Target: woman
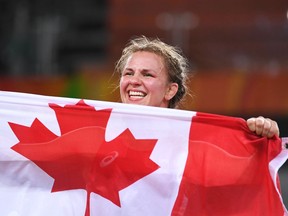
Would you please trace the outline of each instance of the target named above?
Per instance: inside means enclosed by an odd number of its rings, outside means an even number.
[[[120,93],[122,102],[126,103],[171,108],[175,108],[181,101],[184,96],[187,92],[186,82],[189,69],[187,60],[178,49],[163,42],[158,39],[153,39],[151,40],[143,36],[130,41],[130,42],[124,49],[121,57],[117,63],[115,70],[121,75],[120,84]],[[279,129],[277,123],[271,119],[260,116],[256,118],[251,118],[247,120],[247,124],[250,130],[254,132],[258,135],[265,136],[269,138],[273,137],[275,135],[279,136]]]

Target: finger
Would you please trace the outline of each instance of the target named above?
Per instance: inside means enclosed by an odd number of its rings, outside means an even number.
[[[263,130],[265,122],[265,121],[264,117],[260,116],[256,118],[255,123],[256,130],[255,131],[257,135],[262,135]]]
[[[266,137],[268,137],[268,135],[271,131],[272,125],[272,120],[268,118],[264,119],[264,124],[263,124],[261,136]]]
[[[280,134],[279,128],[277,122],[271,120],[271,127],[269,131],[268,132],[267,137],[270,138],[274,136],[275,135],[279,136]]]
[[[253,132],[257,131],[256,130],[256,118],[252,117],[254,118],[250,118],[246,121],[247,123],[248,128]]]

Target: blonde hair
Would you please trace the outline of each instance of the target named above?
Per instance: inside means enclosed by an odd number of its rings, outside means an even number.
[[[129,42],[124,49],[120,58],[117,62],[115,68],[115,72],[120,74],[122,73],[128,58],[134,53],[140,51],[145,51],[154,53],[160,56],[164,59],[165,66],[168,72],[169,81],[174,82],[178,84],[178,90],[174,97],[169,101],[168,108],[175,108],[179,103],[187,92],[187,88],[186,83],[188,75],[189,70],[189,66],[188,61],[182,54],[181,50],[173,46],[171,46],[163,42],[159,38],[154,39],[150,39],[144,36],[140,36],[142,37],[137,37],[129,41]]]

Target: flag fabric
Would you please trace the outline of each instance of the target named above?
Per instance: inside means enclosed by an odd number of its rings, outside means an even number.
[[[266,138],[257,136],[248,130],[245,119],[197,112],[82,99],[47,96],[12,92],[0,91],[0,216],[7,216],[64,216],[115,216],[165,216],[169,215],[182,216],[230,215],[237,216],[279,216],[288,215],[282,199],[278,173],[279,168],[285,163],[288,153],[285,147],[285,140],[278,137]]]

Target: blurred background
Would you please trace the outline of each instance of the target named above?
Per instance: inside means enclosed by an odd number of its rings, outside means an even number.
[[[118,76],[113,74],[114,66],[121,54],[122,49],[131,38],[142,35],[159,38],[168,43],[180,47],[191,63],[191,77],[189,86],[194,98],[187,98],[181,109],[237,116],[244,118],[261,115],[275,119],[279,124],[281,136],[288,136],[288,0],[216,0],[118,0],[71,0],[67,1],[49,0],[0,0],[0,90],[12,91],[109,101],[120,101],[117,88]],[[288,169],[285,164],[280,171],[285,201],[288,200]]]

